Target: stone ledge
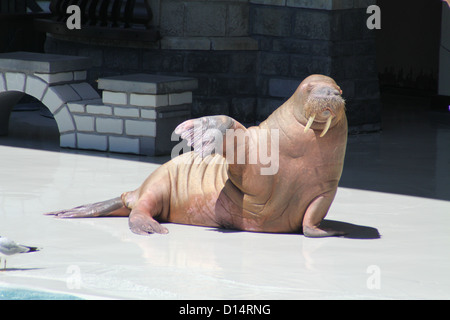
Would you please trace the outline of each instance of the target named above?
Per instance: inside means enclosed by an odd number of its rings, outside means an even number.
[[[166,37],[161,40],[161,49],[172,50],[201,50],[206,51],[210,50],[221,51],[227,50],[228,51],[253,51],[259,49],[258,41],[250,37]]]
[[[128,75],[118,76],[103,78],[98,79],[98,88],[109,91],[148,94],[159,94],[176,93],[190,91],[197,89],[198,85],[197,79],[191,78],[167,76],[162,75],[144,74],[132,74]]]
[[[9,52],[9,53],[0,53],[0,71],[14,71],[25,72],[25,70],[30,73],[58,73],[70,71],[78,71],[90,68],[91,64],[91,60],[86,57],[47,54],[27,52]]]
[[[359,8],[367,8],[368,6],[376,4],[376,0],[250,0],[249,2],[253,4],[279,6],[293,7],[300,8],[317,9],[328,10],[337,10]]]

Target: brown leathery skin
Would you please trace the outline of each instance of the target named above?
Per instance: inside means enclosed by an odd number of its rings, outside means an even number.
[[[194,164],[187,158],[200,157],[194,152],[182,155],[175,161],[168,162],[152,174],[137,191],[139,195],[139,201],[146,201],[145,190],[154,189],[162,205],[161,211],[150,213],[159,221],[265,232],[297,232],[301,230],[303,219],[307,208],[313,200],[322,195],[334,197],[342,171],[347,137],[347,123],[344,110],[335,113],[340,117],[333,122],[329,131],[323,138],[319,137],[322,123],[316,123],[311,127],[316,129],[303,132],[307,119],[302,115],[299,101],[305,101],[304,97],[307,86],[303,82],[292,97],[257,127],[249,127],[250,136],[257,136],[262,129],[279,129],[279,169],[276,175],[262,175],[258,173],[260,168],[260,164],[232,165],[226,163],[220,155],[209,156],[198,164]],[[320,81],[320,77],[315,77],[316,83]],[[334,84],[327,79],[326,83]],[[257,143],[256,137],[252,142]]]
[[[342,172],[347,140],[347,121],[345,113],[345,102],[341,96],[342,91],[332,78],[321,75],[312,75],[304,80],[290,98],[258,126],[246,128],[232,118],[225,116],[213,116],[189,120],[179,125],[175,131],[194,148],[194,152],[185,153],[164,164],[152,173],[136,190],[123,193],[121,197],[122,207],[118,209],[119,198],[103,202],[51,213],[62,218],[101,216],[129,215],[129,226],[132,231],[139,234],[168,233],[167,228],[157,222],[167,222],[261,232],[271,232],[286,233],[303,231],[304,235],[310,237],[339,236],[342,232],[320,228],[320,223],[326,215],[333,201]],[[263,170],[270,168],[275,163],[269,163],[254,151],[263,148],[271,152],[272,160],[277,162],[272,174],[262,174]],[[226,136],[229,131],[243,133],[246,139],[220,140],[220,135]],[[222,154],[205,155],[214,145]],[[244,163],[238,162],[239,149],[245,151]]]

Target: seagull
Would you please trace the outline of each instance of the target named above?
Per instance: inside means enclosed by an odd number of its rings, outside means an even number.
[[[6,257],[9,256],[21,253],[26,253],[39,251],[41,249],[37,247],[31,247],[15,243],[15,242],[4,237],[0,237],[0,263],[1,261],[1,257],[5,258],[4,259],[4,266],[3,270],[7,269],[6,268]]]

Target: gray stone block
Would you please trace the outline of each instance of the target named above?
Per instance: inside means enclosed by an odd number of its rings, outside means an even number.
[[[331,75],[332,71],[332,61],[331,57],[323,56],[306,56],[300,55],[296,56],[292,55],[291,58],[290,71],[290,75],[296,78],[301,78],[303,79],[312,74],[316,74]]]
[[[160,30],[162,36],[182,36],[184,32],[184,3],[180,1],[161,1],[161,15]]]
[[[141,94],[131,93],[130,96],[130,105],[138,106],[143,107],[149,107],[154,108],[163,106],[167,106],[169,103],[169,95],[167,94],[157,95]]]
[[[252,30],[254,34],[266,35],[273,36],[286,36],[290,34],[291,30],[291,10],[283,7],[258,7],[254,9],[253,24],[253,28]]]
[[[216,3],[208,1],[202,2],[185,2],[185,21],[184,34],[187,36],[225,36],[226,26],[227,8],[225,3]]]
[[[139,154],[139,147],[140,143],[139,138],[132,138],[124,137],[110,136],[109,139],[109,151],[115,152],[126,153]]]
[[[153,137],[140,137],[139,140],[139,153],[145,155],[153,156],[157,155],[155,151],[155,145],[156,139]]]
[[[87,105],[86,106],[86,112],[90,114],[105,115],[112,115],[112,106],[103,105],[99,104],[89,104]]]
[[[27,71],[31,73],[37,72],[42,73],[53,73],[77,70],[81,70],[88,69],[91,65],[91,59],[84,57],[60,55],[26,52],[12,52],[8,53],[0,53],[0,70],[5,71]]]
[[[210,94],[214,96],[223,96],[221,97],[232,95],[252,95],[256,94],[257,90],[256,85],[256,79],[253,77],[246,77],[242,76],[240,77],[237,76],[233,77],[228,77],[220,78],[218,77],[211,79],[210,86]]]
[[[250,3],[265,5],[278,6],[285,6],[286,4],[286,0],[250,0]]]
[[[0,92],[6,91],[6,81],[3,73],[0,73]]]
[[[84,131],[93,132],[94,130],[94,117],[90,116],[82,116],[74,115],[73,117],[78,131]]]
[[[310,55],[317,56],[315,55],[324,56],[329,56],[332,52],[333,47],[333,53],[335,49],[335,45],[328,40],[314,40],[314,41],[302,39],[290,38],[275,39],[273,42],[273,50],[276,52],[292,53],[296,53],[306,55]]]
[[[81,99],[76,92],[68,84],[59,86],[49,87],[46,92],[42,99],[42,103],[53,113],[57,111],[61,106],[63,104],[67,102],[75,101],[79,101]]]
[[[107,104],[118,105],[127,105],[128,102],[127,93],[121,92],[117,92],[104,90],[102,93],[102,99],[103,103]]]
[[[256,121],[259,122],[263,121],[268,118],[268,116],[280,106],[287,99],[277,99],[259,98],[257,102],[256,115]]]
[[[87,83],[83,82],[83,83],[70,84],[70,85],[77,93],[82,99],[83,100],[89,100],[96,99],[100,98],[99,94],[92,87],[92,86]]]
[[[140,53],[139,49],[131,48],[124,48],[116,47],[112,50],[105,50],[103,54],[103,65],[105,65],[112,69],[119,70],[139,70],[139,57]]]
[[[192,107],[192,117],[199,117],[209,115],[220,115],[224,114],[225,115],[229,114],[230,103],[227,99],[220,98],[197,97],[194,101]]]
[[[50,73],[52,74],[46,73],[34,73],[35,76],[40,78],[49,84],[53,84],[60,83],[69,82],[73,81],[73,72],[69,71],[70,72]]]
[[[128,107],[114,107],[114,115],[118,117],[122,117],[137,118],[139,117],[139,108],[135,108],[127,106]]]
[[[269,80],[269,94],[273,97],[288,98],[293,94],[298,87],[302,80],[303,79],[279,79],[273,78]]]
[[[161,49],[166,50],[210,50],[211,46],[211,40],[207,37],[166,37],[161,40]]]
[[[183,106],[176,106],[162,107],[161,113],[158,110],[158,117],[156,125],[156,129],[155,150],[154,149],[155,155],[159,155],[170,154],[173,148],[178,142],[171,141],[172,134],[177,125],[189,118],[188,105]]]
[[[249,37],[215,37],[211,39],[211,50],[222,50],[237,51],[258,50],[258,41]]]
[[[132,74],[128,75],[118,76],[103,78],[98,79],[98,89],[122,92],[128,92],[152,94],[163,94],[177,92],[191,91],[197,88],[198,84],[197,80],[192,78],[178,77],[147,74]]]
[[[62,133],[73,131],[75,130],[75,128],[71,114],[66,105],[64,105],[58,112],[54,113],[53,114],[58,126],[59,132]]]
[[[256,52],[240,52],[242,53],[232,55],[231,58],[231,72],[241,74],[255,74],[255,73],[257,69],[257,61],[258,61]]]
[[[134,136],[138,136],[155,137],[156,135],[156,123],[153,121],[130,120],[129,120],[125,120],[125,126],[126,134],[129,135]]]
[[[184,64],[184,55],[177,52],[167,51],[162,52],[160,51],[149,51],[143,53],[143,70],[153,72],[182,72]]]
[[[27,78],[25,92],[39,100],[41,100],[47,89],[48,86],[49,85],[40,79],[31,75],[28,75]]]
[[[228,5],[228,11],[226,29],[226,35],[232,37],[248,36],[249,29],[248,31],[249,23],[249,8],[248,3],[237,3]]]
[[[102,118],[98,117],[96,120],[96,128],[97,132],[102,133],[122,134],[123,132],[123,121],[122,119],[110,118]]]
[[[331,40],[331,31],[332,15],[329,11],[313,10],[296,10],[294,15],[293,36],[303,39]]]
[[[60,137],[60,147],[71,148],[76,148],[76,134],[74,133],[68,133],[64,134],[61,134]]]
[[[253,123],[255,120],[256,98],[251,97],[247,98],[233,98],[231,105],[230,116],[242,123]]]
[[[274,53],[263,53],[261,56],[262,61],[261,64],[261,73],[267,75],[276,75],[280,76],[284,75],[288,75],[290,70],[290,57],[288,54]]]
[[[225,53],[205,52],[198,51],[189,54],[186,59],[186,63],[188,72],[201,73],[224,73],[228,72],[230,63],[230,55]]]
[[[81,149],[90,149],[103,151],[107,151],[108,147],[108,145],[107,136],[92,134],[81,133],[77,133],[77,147]]]
[[[82,56],[90,58],[92,62],[92,66],[95,67],[101,67],[103,63],[103,50],[94,48],[92,47],[85,47],[83,48],[79,48],[79,55]]]
[[[26,76],[24,73],[12,72],[6,72],[5,75],[7,86],[7,90],[12,91],[19,91],[23,92],[25,89]]]

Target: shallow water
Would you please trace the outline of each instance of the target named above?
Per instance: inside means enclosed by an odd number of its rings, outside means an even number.
[[[84,300],[79,297],[71,295],[58,293],[41,291],[25,289],[17,288],[10,288],[0,287],[0,300]]]

